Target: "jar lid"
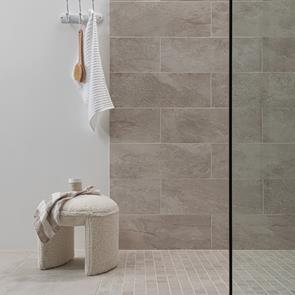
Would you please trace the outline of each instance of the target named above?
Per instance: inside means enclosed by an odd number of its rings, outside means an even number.
[[[79,178],[69,178],[68,181],[69,184],[78,183],[82,183],[82,180]]]

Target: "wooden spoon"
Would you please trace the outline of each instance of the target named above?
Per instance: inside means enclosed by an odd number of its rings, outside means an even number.
[[[84,30],[80,29],[78,35],[78,37],[79,57],[78,63],[75,65],[73,75],[75,80],[81,83],[85,80],[86,73],[85,68],[83,52],[83,31]]]

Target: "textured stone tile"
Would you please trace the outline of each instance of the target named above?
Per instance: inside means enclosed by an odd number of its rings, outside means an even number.
[[[205,74],[166,73],[140,73],[134,74],[122,73],[114,74],[111,74],[111,95],[116,107],[191,107],[203,107],[210,106],[210,74]]]
[[[262,190],[263,192],[262,184],[262,180],[251,180],[243,179],[239,180],[235,179],[233,181],[233,209],[236,214],[240,213],[249,214],[263,214],[263,197]]]
[[[270,37],[295,37],[295,18],[294,20],[295,2],[292,0],[284,0],[282,1],[268,1],[264,3],[263,8],[263,36]]]
[[[115,2],[111,4],[110,17],[111,21],[110,32],[111,36],[164,36],[197,37],[204,37],[210,35],[211,23],[211,17],[210,2],[187,1],[189,2],[139,2],[135,3],[129,2]]]
[[[161,107],[205,107],[210,106],[210,74],[180,73],[160,73],[162,74],[157,74],[157,78],[160,84],[159,91],[158,95],[160,95],[160,103]]]
[[[295,126],[295,108],[266,108],[263,112],[263,142],[277,142],[290,143],[295,142],[295,136],[294,132]]]
[[[215,178],[228,178],[229,176],[229,160],[228,158],[229,154],[228,145],[226,144],[213,144],[212,147],[212,177]]]
[[[227,142],[228,138],[228,109],[164,109],[161,114],[161,126],[162,142],[183,143],[213,142]]]
[[[158,178],[160,175],[160,166],[159,162],[160,158],[160,146],[156,144],[111,144],[111,161],[110,165],[111,173],[111,177],[116,178],[139,178],[143,177],[150,178]]]
[[[187,249],[199,249],[210,248],[211,240],[210,232],[211,224],[211,220],[210,216],[202,215],[121,215],[120,222],[120,249],[126,249],[130,248],[135,249]]]
[[[150,72],[159,71],[160,57],[160,42],[159,38],[111,38],[110,47],[110,66],[111,72]]]
[[[128,143],[133,142],[138,143],[151,142],[159,142],[160,138],[160,110],[156,109],[115,109],[111,111],[110,120],[110,132],[111,142],[120,143]]]
[[[295,179],[269,179],[264,181],[264,207],[265,213],[270,214],[289,214],[293,215],[295,211],[295,200],[294,196],[295,188]]]
[[[194,72],[198,73],[219,72],[224,72],[228,70],[228,40],[221,38],[204,38],[200,39],[196,38],[163,38],[161,44],[161,55],[162,71],[169,72]]]
[[[268,99],[266,105],[273,107],[295,107],[294,92],[295,94],[295,73],[271,73],[267,75],[266,91]]]
[[[255,142],[262,142],[262,116],[261,109],[257,108],[248,108],[242,107],[244,108],[233,108],[232,114],[233,118],[233,142],[237,143],[244,142],[248,143]]]
[[[234,218],[234,249],[271,249],[273,250],[278,249],[293,249],[295,241],[295,216],[273,215],[248,215],[236,214]]]
[[[258,37],[262,36],[263,31],[263,16],[265,8],[265,3],[261,2],[248,2],[238,2],[233,5],[233,35],[236,37]]]
[[[287,177],[290,178],[295,177],[295,168],[293,164],[295,160],[295,145],[291,144],[235,144],[233,147],[233,174],[237,178],[248,178],[252,179],[254,178],[258,179],[263,178],[283,178]]]
[[[268,80],[266,74],[260,73],[235,73],[233,76],[233,106],[235,107],[260,108],[264,104],[267,96],[266,90],[268,89],[266,81]]]
[[[228,206],[228,180],[204,179],[200,180],[196,179],[185,179],[180,178],[176,179],[163,179],[162,182],[161,209],[161,213],[166,214],[207,214],[226,213]]]
[[[263,168],[263,172],[264,178],[290,178],[295,177],[295,168],[294,164],[295,160],[295,144],[266,144],[262,146],[262,150]]]
[[[229,35],[228,29],[229,27],[229,3],[227,2],[213,2],[212,5],[212,36],[221,36],[228,37]]]
[[[111,198],[116,201],[119,206],[121,214],[149,214],[160,213],[160,199],[161,183],[159,179],[149,179],[145,178],[141,179],[129,178],[112,178],[110,186]]]
[[[219,73],[217,74],[212,74],[212,85],[212,103],[213,107],[226,107],[228,106],[229,94],[229,81],[228,74]],[[236,87],[236,85],[233,86]]]
[[[229,225],[228,214],[218,214],[216,215],[212,215],[212,249],[228,249],[229,247],[229,241],[228,237],[229,237],[228,227]]]
[[[233,64],[235,72],[257,72],[261,71],[261,64],[262,60],[261,53],[262,41],[258,38],[234,38],[233,43]]]
[[[210,146],[206,144],[161,144],[161,156],[160,160],[161,164],[161,172],[163,178],[176,178],[180,177],[185,178],[199,178],[197,177],[205,178],[210,176],[211,165]]]
[[[295,71],[295,63],[294,54],[295,42],[295,38],[263,38],[263,70],[269,72],[267,71],[274,72],[290,72]]]
[[[262,155],[262,144],[237,144],[233,143],[233,158],[232,160],[233,174],[235,178],[239,178],[260,179],[263,174],[262,170],[263,170],[262,162],[263,164]]]

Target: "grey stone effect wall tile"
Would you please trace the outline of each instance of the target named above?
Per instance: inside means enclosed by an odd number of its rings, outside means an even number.
[[[234,249],[268,249],[272,250],[281,249],[294,249],[295,237],[295,216],[279,215],[250,215],[236,214],[234,218],[234,234],[233,232],[234,240],[233,239]]]
[[[266,105],[273,107],[295,107],[295,101],[294,97],[295,89],[295,73],[271,73],[267,75],[266,91],[268,99]]]
[[[243,179],[239,180],[235,179],[233,181],[233,210],[234,214],[242,213],[245,214],[263,214],[263,193],[262,180],[253,180]]]
[[[111,150],[110,173],[112,178],[160,178],[160,145],[156,144],[111,144]]]
[[[237,178],[262,179],[263,178],[295,178],[295,168],[294,164],[295,160],[295,144],[233,144],[233,174]]]
[[[295,91],[295,73],[235,73],[233,76],[233,103],[234,107],[247,107],[251,108],[270,107],[295,107],[294,93]]]
[[[161,209],[161,214],[209,214],[226,213],[228,206],[228,180],[206,179],[185,179],[179,178],[177,179],[163,179],[162,182]]]
[[[295,144],[266,144],[262,145],[262,149],[263,169],[264,178],[295,178]]]
[[[126,73],[113,73],[111,76],[111,95],[116,107],[201,107],[206,107],[210,106],[210,74],[173,73],[138,73],[134,74]]]
[[[267,72],[291,72],[295,71],[295,56],[294,52],[295,44],[295,38],[263,38],[263,70]]]
[[[233,143],[233,155],[232,163],[233,175],[235,178],[256,179],[261,179],[263,174],[262,146],[261,144],[237,144]]]
[[[242,108],[233,108],[232,114],[233,120],[233,142],[238,143],[244,142],[248,143],[255,142],[262,142],[262,113],[260,108],[248,108],[244,107]]]
[[[161,183],[160,179],[149,179],[145,178],[141,179],[129,178],[112,178],[110,183],[111,197],[119,206],[121,214],[160,214],[160,201]]]
[[[265,108],[263,111],[263,142],[294,143],[295,141],[295,136],[294,132],[295,126],[295,108],[294,107],[290,108]]]
[[[282,1],[270,1],[264,2],[263,9],[263,36],[270,37],[295,37],[295,18],[294,20],[295,2],[292,0],[284,0]]]
[[[211,171],[211,156],[210,145],[206,144],[161,144],[161,168],[162,178],[205,178],[210,177]]]
[[[265,8],[265,3],[261,2],[240,2],[233,4],[233,35],[236,37],[261,37],[263,32],[263,19]]]
[[[229,30],[228,32],[229,24],[229,3],[227,2],[213,2],[212,5],[212,36],[217,36],[228,37],[229,35]]]
[[[262,59],[261,55],[262,43],[261,39],[257,38],[233,38],[233,64],[234,72],[260,72],[262,69]]]
[[[218,73],[216,74],[212,74],[211,79],[212,79],[211,83],[212,87],[212,103],[213,107],[226,107],[228,106],[229,94],[229,78],[227,73]]]
[[[215,178],[228,178],[229,176],[229,161],[228,157],[229,153],[228,145],[226,144],[213,144],[212,147],[212,177]]]
[[[266,214],[286,214],[295,215],[295,200],[294,196],[295,188],[295,179],[268,179],[264,181],[264,209]]]
[[[267,95],[267,91],[266,74],[260,73],[235,73],[233,76],[233,106],[237,108],[239,107],[258,108],[264,105]]]
[[[211,220],[210,216],[202,215],[121,215],[120,222],[120,248],[123,249],[200,249],[208,249],[211,245]]]
[[[118,108],[111,111],[110,120],[110,134],[111,142],[116,143],[129,143],[133,142],[138,143],[159,143],[160,139],[160,109],[118,109]]]
[[[160,38],[111,38],[110,47],[110,66],[111,72],[155,72],[159,71],[160,63]]]
[[[228,141],[228,109],[163,109],[161,116],[161,134],[162,142],[181,143],[192,143],[211,142],[215,143]]]
[[[212,249],[228,249],[229,247],[229,232],[228,227],[229,229],[229,223],[228,214],[217,214],[213,215],[212,216]]]
[[[228,40],[221,38],[163,38],[161,42],[161,55],[162,71],[167,72],[186,72],[197,73],[220,72],[226,71],[228,67]]]
[[[189,1],[187,2],[139,2],[135,3],[129,2],[123,2],[111,3],[110,16],[110,32],[111,36],[164,36],[187,37],[203,37],[210,36],[211,24],[211,11],[209,2],[203,2]]]
[[[228,81],[225,73],[228,69],[227,2],[206,1],[170,1],[137,3],[112,1],[111,6],[111,75],[111,94],[116,108],[111,114],[111,197],[118,202],[121,210],[120,223],[120,248],[139,249],[208,249],[212,246],[224,248],[226,227],[218,229],[227,214],[228,179],[208,179],[214,175],[222,177],[226,169],[221,156],[225,151],[217,148],[215,168],[211,162],[211,145],[207,142],[227,142],[228,138],[227,108]],[[178,130],[183,125],[172,126],[172,132],[176,127],[177,135],[171,134],[170,139],[179,138],[179,143],[172,142],[159,144],[159,112],[174,111],[170,108],[183,108],[178,111],[183,113],[183,121],[188,128],[184,128],[184,138]],[[195,137],[195,130],[188,125],[190,120],[198,125],[199,135]],[[206,108],[213,106],[220,109],[202,109],[196,110],[187,108]],[[211,7],[212,6],[213,25],[211,28]],[[219,38],[208,38],[210,33]],[[161,189],[160,182],[166,183]],[[211,235],[215,238],[215,242],[211,241]],[[159,209],[162,200],[162,213]],[[211,217],[212,212],[216,218]]]

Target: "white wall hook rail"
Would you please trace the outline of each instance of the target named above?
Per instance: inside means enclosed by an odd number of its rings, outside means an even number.
[[[61,19],[61,23],[66,24],[80,24],[80,15],[78,14],[70,14],[64,13],[66,14],[62,14],[60,18]],[[103,16],[100,14],[96,14],[97,18],[97,22],[98,24],[102,22],[103,20]],[[85,25],[87,23],[89,16],[87,15],[82,15],[82,21]]]

